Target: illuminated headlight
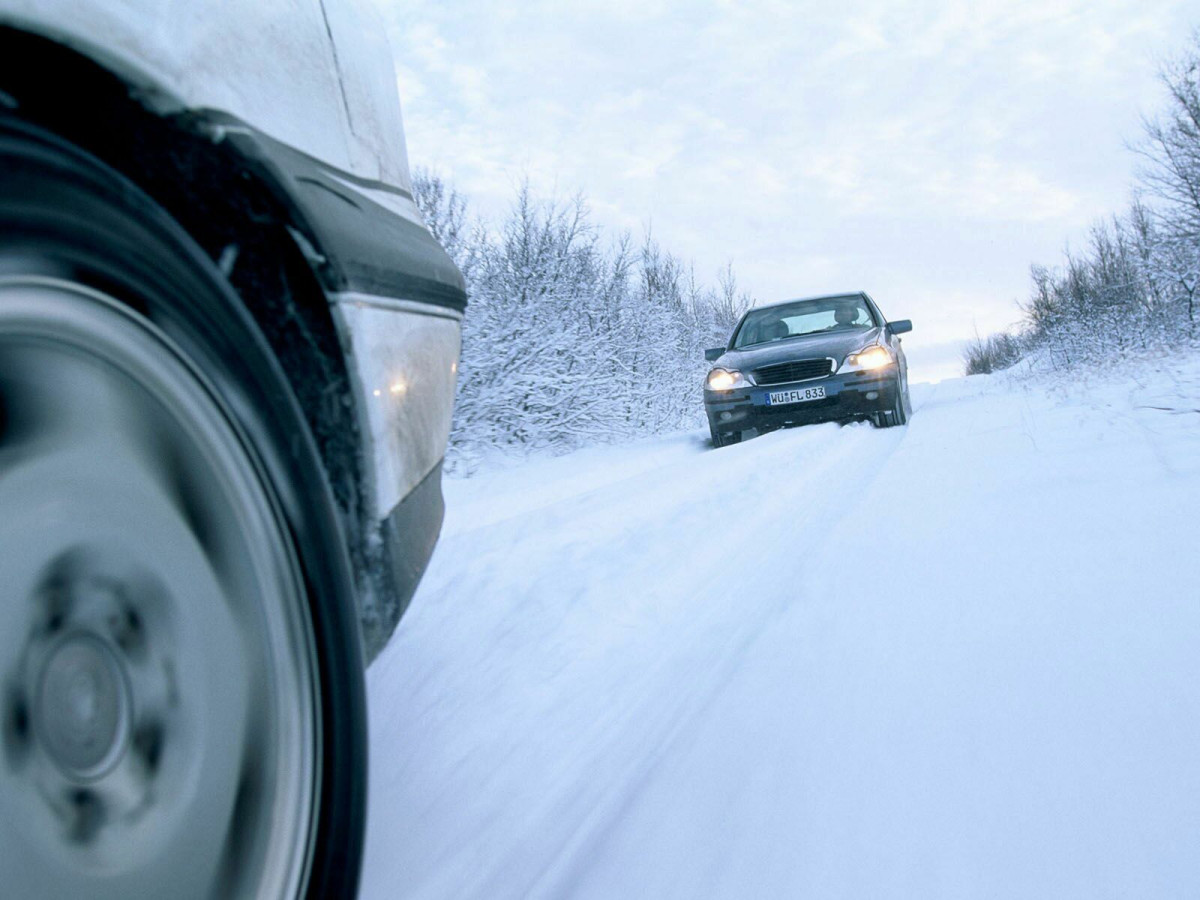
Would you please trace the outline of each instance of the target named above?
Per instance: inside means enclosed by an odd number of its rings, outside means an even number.
[[[843,371],[872,370],[880,369],[893,363],[894,359],[890,351],[883,346],[873,345],[846,357]]]
[[[749,387],[750,383],[740,371],[715,368],[708,375],[706,381],[707,389],[715,391],[724,391],[742,387]]]

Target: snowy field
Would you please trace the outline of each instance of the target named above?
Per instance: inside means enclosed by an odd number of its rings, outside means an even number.
[[[363,890],[365,898],[1195,897],[1200,887],[1200,365],[1067,389],[981,377],[913,388],[915,415],[906,429],[826,425],[787,431],[714,452],[700,433],[588,451],[447,483],[447,525],[432,565],[398,633],[368,674],[372,723],[370,818]]]

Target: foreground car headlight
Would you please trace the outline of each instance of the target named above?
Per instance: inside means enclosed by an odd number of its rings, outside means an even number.
[[[874,345],[847,356],[843,367],[843,371],[870,370],[880,369],[893,363],[894,358],[889,350],[882,346]]]
[[[706,389],[717,391],[724,391],[742,387],[750,387],[750,383],[740,371],[720,368],[714,368],[706,378]]]

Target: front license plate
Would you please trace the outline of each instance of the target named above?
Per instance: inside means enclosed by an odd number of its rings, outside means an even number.
[[[767,397],[768,405],[775,406],[798,403],[822,399],[826,397],[826,387],[809,387],[807,388],[770,392]]]

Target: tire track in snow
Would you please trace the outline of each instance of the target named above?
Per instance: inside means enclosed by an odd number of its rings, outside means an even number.
[[[542,822],[538,861],[526,858],[517,847],[492,855],[493,865],[479,868],[465,895],[487,896],[491,885],[526,883],[528,894],[553,895],[571,882],[573,870],[606,835],[654,773],[695,730],[754,644],[787,605],[803,601],[785,588],[802,574],[806,559],[791,555],[797,545],[816,555],[843,507],[846,484],[868,485],[899,444],[904,429],[880,432],[864,426],[779,433],[665,466],[574,498],[566,518],[576,519],[574,527],[544,507],[529,513],[519,529],[532,537],[507,547],[503,555],[543,556],[528,566],[537,572],[582,570],[608,576],[614,591],[632,591],[633,634],[604,661],[625,670],[625,677],[602,679],[605,691],[599,692],[569,652],[551,668],[568,705],[580,699],[616,712],[586,724],[571,743],[576,750],[545,771],[544,795],[523,811],[522,819]],[[504,653],[551,648],[578,649],[580,640],[562,641],[563,633],[603,631],[608,604],[583,601],[568,586],[556,591],[544,576],[528,585],[529,592],[544,599],[537,612],[558,627],[522,635]],[[714,529],[713,511],[750,500],[763,521],[779,526],[774,544],[753,531]],[[495,529],[512,530],[515,523],[507,521],[455,537],[453,553],[469,556],[472,542],[488,543]],[[485,582],[500,560],[493,560],[465,582],[447,583],[449,592],[460,596]],[[666,567],[654,546],[678,541],[689,536],[691,550]],[[544,596],[574,597],[582,615],[571,624],[571,610],[556,619]],[[606,773],[592,785],[579,785],[573,773],[582,768]],[[627,563],[620,572],[596,573],[596,558]],[[470,691],[470,680],[438,685],[442,692]],[[765,555],[777,563],[765,570],[754,563]],[[550,705],[541,715],[552,718],[563,710]],[[512,590],[516,585],[491,584],[492,591]],[[693,648],[705,648],[708,656],[696,659]],[[664,698],[663,685],[679,686]],[[513,624],[504,632],[511,641]]]
[[[640,769],[624,782],[628,790],[609,798],[590,814],[527,895],[533,897],[570,897],[581,876],[606,841],[618,830],[628,811],[642,801],[643,790],[676,758],[676,750],[687,744],[701,730],[711,724],[707,715],[733,683],[733,677],[764,638],[779,639],[771,632],[787,614],[808,601],[806,594],[779,594],[777,578],[743,585],[745,593],[769,599],[756,618],[742,620],[743,627],[737,641],[730,644],[717,664],[710,669],[702,683],[682,698],[675,717],[656,739],[650,765]],[[809,479],[839,486],[856,482],[855,498],[845,496],[835,489],[822,499],[821,507],[806,502],[805,513],[811,515],[810,533],[799,537],[806,549],[806,558],[820,559],[847,517],[857,516],[860,508],[857,500],[886,475],[887,463],[902,446],[909,431],[905,427],[880,432],[864,424],[838,431]],[[780,493],[770,510],[778,520],[791,509],[795,498],[789,493]],[[798,583],[806,573],[799,565],[791,573],[782,573],[789,583]],[[630,725],[649,720],[646,709],[630,711]],[[689,634],[688,638],[703,643],[703,637]],[[762,546],[757,540],[749,541],[758,550]],[[648,680],[651,684],[664,681],[661,677]],[[846,447],[847,438],[857,442]],[[855,472],[866,474],[854,479]]]

